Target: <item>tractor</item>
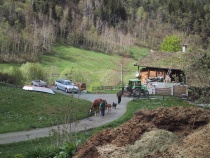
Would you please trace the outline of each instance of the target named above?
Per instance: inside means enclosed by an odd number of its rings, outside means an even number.
[[[142,96],[148,97],[149,95],[149,91],[147,90],[147,86],[142,84],[141,81],[142,80],[136,79],[129,79],[128,85],[125,87],[125,91],[127,91],[131,93],[129,94],[134,96],[132,97],[138,97],[142,94],[144,95]]]

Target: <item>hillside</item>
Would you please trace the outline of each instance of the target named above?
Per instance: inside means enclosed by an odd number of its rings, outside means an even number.
[[[82,49],[71,47],[59,46],[61,47],[55,47],[54,50],[55,54],[52,56],[42,56],[41,63],[49,68],[53,65],[58,69],[57,73],[62,74],[59,76],[66,76],[63,74],[68,74],[67,76],[74,81],[80,81],[85,82],[89,85],[93,84],[100,85],[112,86],[118,84],[121,80],[121,76],[125,85],[129,78],[133,78],[134,74],[137,70],[137,67],[134,67],[134,64],[150,51],[149,49],[141,48],[137,48],[133,47],[131,51],[133,57],[123,57],[118,55],[101,53],[101,52],[90,51]]]
[[[44,1],[36,0],[31,1],[23,0],[1,0],[0,3],[0,31],[0,62],[10,62],[23,63],[27,61],[31,61],[36,62],[40,54],[52,53],[52,48],[57,44],[64,44],[111,54],[116,54],[127,57],[131,55],[128,49],[131,46],[141,46],[158,50],[165,37],[175,34],[181,38],[180,49],[183,44],[188,44],[191,50],[197,50],[201,48],[207,49],[209,44],[210,30],[209,24],[210,18],[210,6],[208,0],[196,0],[192,1],[186,0],[179,0],[175,1],[169,0],[165,1],[157,0],[145,0],[141,1],[137,0],[105,0],[107,1],[93,0],[86,1],[80,0],[64,0],[60,1],[56,0],[48,0]]]
[[[123,78],[123,83],[126,84],[129,78],[133,78],[136,71],[137,71],[137,67],[134,66],[134,64],[149,52],[149,49],[134,47],[130,50],[133,57],[123,57],[118,55],[112,54],[108,54],[82,49],[74,47],[64,46],[57,46],[53,48],[53,53],[46,55],[39,55],[39,62],[33,64],[28,62],[23,64],[7,64],[9,63],[0,64],[0,72],[12,74],[12,75],[20,71],[23,76],[21,83],[26,84],[31,84],[31,80],[36,79],[41,79],[47,81],[49,85],[53,84],[56,79],[61,78],[66,78],[71,80],[75,82],[85,82],[88,88],[92,86],[102,86],[100,85],[109,86],[113,86],[119,83]],[[16,74],[14,77],[21,76]],[[0,80],[4,76],[0,76]],[[43,74],[40,77],[40,73]]]

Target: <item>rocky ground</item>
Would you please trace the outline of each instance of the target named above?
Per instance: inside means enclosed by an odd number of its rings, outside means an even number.
[[[114,129],[107,129],[93,135],[89,140],[79,147],[74,157],[75,158],[132,158],[136,157],[157,158],[161,157],[166,158],[171,157],[204,158],[209,157],[210,153],[210,111],[202,108],[196,107],[175,107],[171,108],[159,108],[155,110],[140,110],[136,112],[133,118],[129,121]]]

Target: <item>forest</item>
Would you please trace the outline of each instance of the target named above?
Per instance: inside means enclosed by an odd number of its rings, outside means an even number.
[[[145,0],[0,0],[0,62],[7,62],[22,63],[26,61],[36,62],[40,54],[52,53],[52,47],[59,44],[69,45],[92,50],[108,53],[114,53],[123,56],[131,56],[127,48],[134,45],[160,50],[160,45],[166,36],[177,35],[181,40],[182,44],[189,44],[189,51],[194,51],[197,49],[208,49],[210,33],[210,5],[209,0]]]

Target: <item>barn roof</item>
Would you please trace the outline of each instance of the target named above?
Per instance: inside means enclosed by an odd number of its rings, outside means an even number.
[[[182,59],[181,57],[183,53],[181,52],[172,52],[174,53],[168,52],[161,52],[151,51],[151,52],[141,59],[136,65],[140,66],[141,67],[145,67],[162,68],[167,69],[171,67],[171,69],[177,69],[181,70],[183,69],[181,59]]]

